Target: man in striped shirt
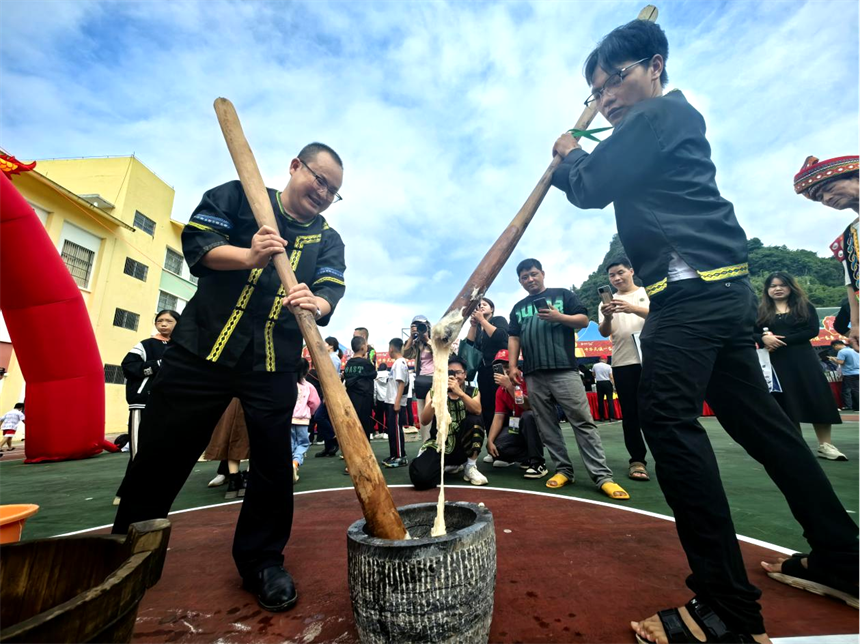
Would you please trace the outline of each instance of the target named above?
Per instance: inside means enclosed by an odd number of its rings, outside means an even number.
[[[578,372],[575,352],[576,330],[588,326],[587,310],[574,293],[566,289],[544,287],[545,274],[538,259],[525,259],[516,267],[520,283],[529,295],[514,306],[510,316],[509,335],[509,363],[511,380],[520,383],[525,379],[530,396],[530,403],[536,414],[539,433],[556,466],[556,473],[545,485],[550,488],[559,488],[575,480],[574,472],[557,417],[554,400],[561,406],[572,427],[586,469],[597,487],[613,499],[628,499],[629,495],[612,480],[612,472],[608,466],[600,437],[591,415],[582,379]],[[517,366],[521,348],[524,360],[522,372]]]

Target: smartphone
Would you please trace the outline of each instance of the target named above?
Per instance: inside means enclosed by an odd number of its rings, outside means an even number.
[[[504,375],[504,365],[500,363],[497,363],[492,366],[493,372],[500,375]]]
[[[612,300],[612,293],[610,285],[605,285],[598,288],[598,293],[600,298],[604,304],[609,304]]]
[[[546,309],[550,309],[548,303],[545,297],[540,297],[534,300],[534,305],[538,311]]]

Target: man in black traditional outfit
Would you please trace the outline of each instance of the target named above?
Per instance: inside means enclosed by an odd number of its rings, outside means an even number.
[[[267,189],[279,228],[258,227],[239,180],[207,190],[182,234],[183,252],[192,274],[199,278],[198,290],[188,304],[172,337],[174,346],[166,352],[142,419],[140,450],[126,477],[124,492],[112,531],[124,535],[131,523],[165,516],[207,443],[219,419],[232,398],[239,398],[245,413],[251,449],[249,482],[234,536],[233,556],[246,589],[255,594],[261,607],[270,611],[287,610],[298,598],[291,576],[283,569],[283,550],[290,536],[293,509],[290,431],[302,337],[290,307],[312,311],[320,325],[326,325],[345,290],[344,243],[320,213],[340,199],[343,168],[340,157],[325,144],[308,144],[289,165],[290,179],[283,192]],[[299,283],[286,294],[270,259],[273,255],[287,252]]]
[[[798,432],[768,392],[752,339],[756,297],[749,286],[746,237],[729,202],[718,191],[703,118],[677,89],[664,95],[668,42],[660,26],[638,19],[611,32],[588,57],[584,70],[592,92],[585,104],[594,104],[615,130],[588,155],[568,132],[559,137],[552,152],[564,158],[553,175],[553,182],[577,208],[603,208],[613,202],[619,237],[652,303],[641,337],[643,371],[639,391],[642,429],[654,456],[659,483],[675,516],[677,529],[692,572],[686,583],[697,595],[684,607],[670,609],[631,625],[640,641],[768,641],[758,601],[761,592],[748,581],[713,449],[698,419],[705,397],[729,435],[763,465],[783,493],[811,546],[811,552],[773,565],[772,574],[817,581],[840,593],[857,596],[858,560],[857,527],[839,501],[823,471]]]

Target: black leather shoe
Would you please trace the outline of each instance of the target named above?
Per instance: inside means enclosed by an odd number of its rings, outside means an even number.
[[[256,579],[246,580],[243,585],[245,589],[255,594],[259,605],[264,609],[271,612],[279,612],[287,610],[297,602],[297,592],[291,575],[281,566],[271,566],[257,573]]]

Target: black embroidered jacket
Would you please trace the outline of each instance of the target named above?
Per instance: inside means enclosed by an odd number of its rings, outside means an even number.
[[[263,269],[228,271],[217,271],[206,268],[200,260],[210,250],[222,245],[250,248],[252,237],[259,230],[239,180],[206,191],[182,234],[183,252],[192,274],[199,277],[198,289],[183,312],[181,320],[172,335],[172,341],[208,361],[231,367],[250,345],[253,350],[253,371],[296,371],[303,341],[295,317],[280,305],[285,293],[272,263]],[[278,191],[268,189],[281,236],[289,242],[286,250],[299,283],[305,282],[315,295],[329,302],[333,310],[345,292],[344,271],[344,245],[338,233],[319,215],[306,224],[293,219],[282,208]],[[332,313],[317,322],[326,326]]]
[[[715,180],[716,168],[711,160],[704,119],[687,101],[680,91],[674,90],[664,96],[647,100],[633,106],[609,138],[598,144],[591,154],[579,149],[573,150],[554,171],[552,184],[565,192],[570,202],[582,209],[602,208],[614,202],[618,234],[636,272],[643,281],[650,298],[666,289],[670,255],[674,251],[706,281],[732,280],[748,274],[746,235],[736,218],[732,204],[721,196]]]

